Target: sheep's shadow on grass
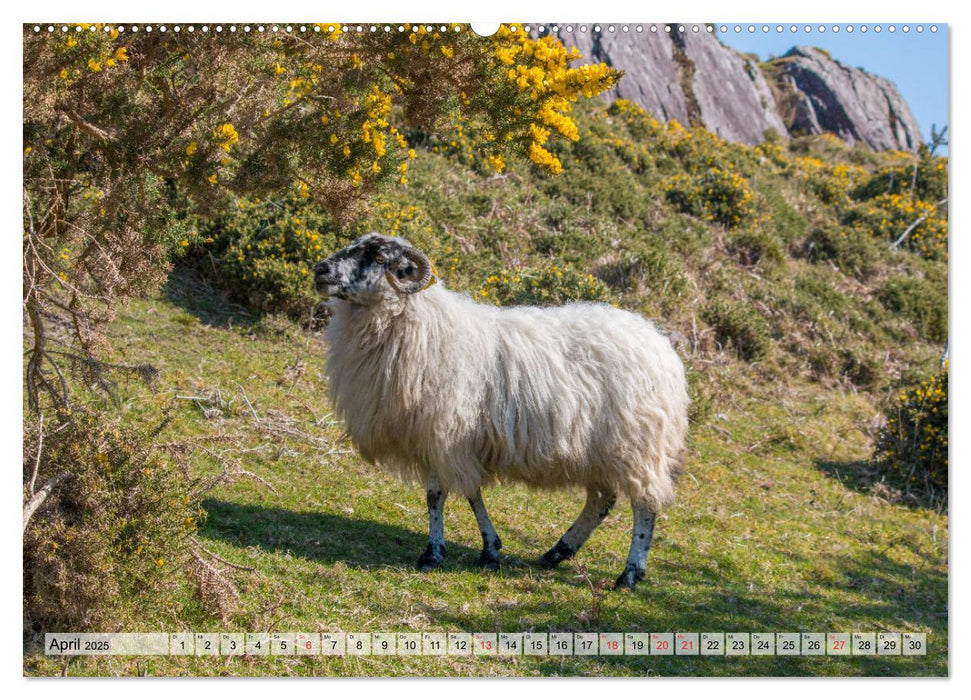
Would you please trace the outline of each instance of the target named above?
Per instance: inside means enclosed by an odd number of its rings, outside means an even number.
[[[413,531],[379,522],[319,511],[299,512],[280,508],[208,499],[201,504],[207,515],[199,534],[205,537],[224,541],[238,547],[257,547],[268,552],[280,552],[322,563],[343,563],[349,566],[370,569],[413,566],[427,545],[427,536],[417,529]],[[448,541],[448,555],[444,568],[471,568],[479,555],[479,550]]]

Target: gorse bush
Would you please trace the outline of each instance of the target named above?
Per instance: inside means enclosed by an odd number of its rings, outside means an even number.
[[[803,179],[808,188],[812,192],[824,203],[834,205],[845,204],[848,200],[855,183],[865,181],[868,177],[867,171],[862,167],[841,162],[831,164],[813,156],[805,156],[794,159],[790,166],[793,172]]]
[[[947,259],[947,220],[941,213],[937,204],[920,200],[910,200],[906,195],[894,194],[881,194],[872,199],[848,209],[843,216],[844,224],[864,227],[874,237],[893,244],[910,228],[910,233],[901,245],[927,259]]]
[[[680,256],[670,248],[670,242],[654,239],[650,240],[640,245],[629,245],[633,249],[624,252],[618,260],[606,263],[597,267],[595,275],[612,289],[619,293],[649,296],[651,303],[661,309],[672,309],[681,304],[688,289],[685,266]]]
[[[894,161],[876,169],[871,176],[860,182],[853,192],[853,198],[857,200],[870,200],[882,194],[894,194],[910,196],[911,191],[918,200],[937,202],[947,197],[947,158],[932,156],[926,144],[921,144],[916,161],[913,154],[896,152],[887,155]],[[917,169],[915,178],[915,165]]]
[[[814,229],[804,242],[801,253],[813,262],[831,261],[844,273],[865,281],[876,272],[884,254],[879,243],[875,241],[870,233],[860,228],[852,227],[824,226]]]
[[[48,382],[45,375],[59,362],[45,347],[45,315],[58,308],[70,319],[79,351],[93,358],[99,349],[94,336],[110,317],[113,302],[157,287],[173,255],[199,241],[195,218],[222,216],[238,197],[272,199],[294,195],[313,201],[340,228],[353,221],[363,202],[379,188],[407,184],[409,163],[416,154],[404,131],[436,135],[459,123],[498,171],[511,157],[525,158],[547,174],[559,172],[563,165],[550,149],[557,139],[576,140],[577,128],[569,113],[575,100],[608,90],[621,75],[604,64],[573,66],[580,56],[552,37],[530,38],[520,27],[506,26],[487,39],[462,26],[434,27],[404,25],[404,32],[342,32],[340,25],[310,25],[310,32],[122,33],[110,26],[83,24],[80,31],[47,33],[24,26],[24,303],[36,341],[30,352],[27,379],[31,406],[38,406],[41,391],[60,407],[69,404],[64,384]],[[284,289],[282,298],[293,297],[292,272],[271,252],[273,262],[259,266],[258,274]],[[285,303],[265,290],[255,292],[259,302],[274,306]]]
[[[891,407],[887,411],[887,423],[877,437],[873,460],[890,478],[912,493],[938,501],[947,497],[948,485],[948,373],[946,362],[944,368],[928,379],[916,385],[902,390]]]
[[[347,239],[335,233],[332,219],[309,206],[297,195],[274,202],[253,202],[240,198],[231,212],[202,228],[203,247],[196,259],[204,270],[208,259],[212,259],[220,284],[236,299],[258,312],[281,313],[302,316],[318,301],[313,289],[313,264],[344,244]]]
[[[744,266],[757,266],[768,271],[773,271],[785,265],[786,255],[782,242],[772,230],[761,228],[755,229],[744,229],[731,235],[728,242],[729,248]]]
[[[601,281],[590,274],[585,274],[567,266],[554,265],[539,269],[524,269],[489,276],[474,297],[478,300],[504,306],[525,305],[556,305],[571,301],[612,301],[609,288]]]
[[[887,279],[877,291],[876,295],[880,303],[889,311],[900,316],[909,321],[920,336],[931,343],[944,344],[948,337],[948,309],[947,288],[923,278],[907,276],[895,276]]]
[[[24,430],[24,482],[41,486],[61,474],[63,479],[33,516],[24,534],[24,613],[31,623],[44,629],[107,631],[128,620],[171,612],[169,606],[179,585],[185,581],[188,539],[194,535],[201,512],[188,480],[153,443],[157,432],[128,427],[103,415],[76,410],[58,413],[44,424],[42,446],[38,434],[38,425],[27,423]]]
[[[767,322],[758,312],[743,304],[727,300],[715,300],[705,305],[702,310],[702,318],[713,328],[717,341],[723,346],[732,348],[739,358],[748,362],[760,360],[768,354],[771,342],[770,328]]]
[[[444,251],[428,239],[429,228],[419,208],[379,199],[354,223],[339,231],[329,214],[298,194],[277,200],[257,201],[238,198],[229,213],[200,226],[200,244],[190,258],[202,272],[214,272],[220,285],[236,300],[259,313],[283,314],[306,321],[308,311],[321,301],[312,284],[314,264],[368,231],[378,231],[391,236],[402,235],[418,245],[423,245],[433,260]]]
[[[746,179],[735,171],[713,167],[699,176],[677,175],[668,180],[665,189],[667,199],[683,212],[719,223],[729,228],[737,228],[752,221],[756,215],[753,193]]]

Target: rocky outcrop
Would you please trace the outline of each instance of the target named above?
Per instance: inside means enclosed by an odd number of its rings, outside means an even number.
[[[620,98],[634,102],[664,121],[676,120],[684,124],[689,124],[688,108],[684,92],[681,87],[681,69],[675,58],[674,44],[665,36],[647,34],[621,33],[567,32],[562,28],[557,36],[567,46],[575,46],[584,58],[583,63],[604,63],[625,71],[626,75],[605,97],[610,101]]]
[[[673,32],[669,36],[676,47],[680,46],[686,60],[690,62],[693,75],[688,87],[700,110],[699,121],[709,130],[726,140],[753,145],[764,141],[766,132],[771,130],[782,136],[786,135],[787,129],[777,110],[773,94],[757,62],[753,58],[743,56],[721,43],[711,33]]]
[[[661,118],[704,127],[727,140],[751,145],[762,142],[770,131],[784,138],[792,135],[831,132],[852,143],[861,142],[876,150],[914,150],[920,144],[919,127],[896,87],[889,81],[838,63],[821,50],[798,47],[764,67],[751,56],[743,55],[721,43],[713,32],[677,32],[677,25],[670,25],[672,30],[640,33],[559,31],[558,37],[567,45],[576,46],[587,62],[604,62],[627,73],[620,83],[606,96],[609,100],[624,98],[636,103]]]
[[[863,143],[875,150],[897,149],[911,151],[920,144],[919,127],[906,102],[892,82],[870,74],[861,69],[848,67],[833,59],[823,50],[805,47],[796,47],[768,65],[783,95],[780,101],[787,110],[790,132],[816,134],[829,131],[851,143]]]

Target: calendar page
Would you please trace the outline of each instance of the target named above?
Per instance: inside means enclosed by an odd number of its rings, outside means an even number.
[[[23,27],[23,675],[28,676],[947,676],[949,672],[948,352],[949,172],[948,24],[942,23],[520,21],[571,17],[507,17],[508,22],[49,22],[41,6]]]

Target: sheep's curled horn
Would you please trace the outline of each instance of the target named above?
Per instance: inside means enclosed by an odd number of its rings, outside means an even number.
[[[406,258],[415,264],[418,269],[418,275],[416,280],[408,282],[401,282],[391,270],[385,272],[388,283],[396,291],[403,294],[412,294],[421,291],[427,287],[432,277],[432,266],[430,260],[421,252],[413,248],[406,248],[401,252],[401,257]],[[395,267],[400,264],[396,260]]]

